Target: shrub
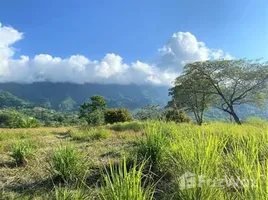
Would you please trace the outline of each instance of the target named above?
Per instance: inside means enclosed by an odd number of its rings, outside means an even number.
[[[25,166],[27,164],[28,160],[28,158],[32,155],[33,155],[34,146],[28,141],[29,142],[18,142],[14,144],[13,143],[11,156],[15,161],[17,166]]]
[[[108,109],[105,113],[104,118],[105,116],[105,122],[107,123],[114,124],[112,123],[123,122],[132,121],[133,119],[132,115],[131,114],[128,109],[124,108],[114,108],[112,109]]]
[[[184,111],[180,110],[179,111],[174,109],[170,109],[166,111],[165,116],[167,121],[173,121],[177,123],[188,123],[192,120],[190,118]]]
[[[100,198],[104,200],[117,200],[121,199],[138,200],[152,200],[154,193],[154,187],[150,185],[146,186],[142,184],[144,176],[142,172],[144,167],[145,162],[138,166],[135,162],[132,168],[128,170],[127,163],[125,157],[122,162],[118,165],[114,165],[110,164],[110,168],[106,169],[106,173],[103,173],[104,183],[101,189]]]
[[[6,110],[2,110],[1,112],[0,110],[0,127],[3,128],[19,128],[23,127],[24,123],[23,119],[23,115],[15,111]]]
[[[39,127],[41,126],[41,122],[38,120],[34,118],[30,117],[27,117],[23,119],[23,128],[34,128]]]
[[[53,155],[52,160],[50,163],[50,170],[49,170],[54,180],[62,181],[66,183],[70,183],[72,182],[76,183],[77,181],[81,181],[86,174],[87,174],[87,170],[88,166],[86,161],[77,150],[70,146],[64,146],[66,147],[61,147],[55,151]]]

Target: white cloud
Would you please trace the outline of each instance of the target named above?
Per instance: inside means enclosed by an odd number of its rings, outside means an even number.
[[[219,59],[223,58],[226,59],[230,59],[231,57],[230,53],[225,53],[220,49],[216,50],[210,49],[206,46],[204,42],[199,42],[194,35],[189,32],[179,32],[172,35],[172,36],[164,46],[158,50],[161,55],[159,66],[165,68],[170,68],[177,72],[181,72],[185,64],[189,62],[199,61],[211,59]]]
[[[17,59],[14,58],[15,50],[13,44],[22,39],[24,34],[11,27],[2,26],[0,22],[0,82],[21,82],[28,83],[36,81],[68,82],[81,83],[89,82],[98,83],[111,83],[126,84],[130,83],[143,84],[149,84],[171,85],[172,81],[179,75],[185,63],[201,60],[225,58],[230,59],[231,55],[220,50],[209,49],[203,42],[198,41],[196,37],[189,32],[182,32],[174,33],[164,46],[159,49],[158,62],[152,63],[146,63],[138,61],[128,64],[124,62],[122,57],[113,53],[106,54],[101,60],[91,60],[82,55],[73,55],[66,58],[54,57],[48,54],[40,54],[31,58],[22,55]]]

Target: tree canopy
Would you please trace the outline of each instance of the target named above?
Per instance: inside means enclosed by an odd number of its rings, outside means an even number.
[[[207,61],[190,63],[185,66],[182,74],[176,79],[175,86],[171,89],[172,101],[177,106],[189,108],[193,112],[198,111],[202,112],[204,108],[207,108],[212,105],[222,110],[232,116],[236,123],[241,124],[241,121],[236,112],[236,106],[244,104],[253,104],[259,106],[263,105],[267,96],[268,72],[268,65],[259,61],[239,60],[214,60],[212,61]]]

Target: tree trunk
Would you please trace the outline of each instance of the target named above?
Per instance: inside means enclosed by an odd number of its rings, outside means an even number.
[[[235,112],[232,106],[228,107],[230,108],[230,116],[231,114],[233,118],[237,124],[241,125],[242,124],[239,118]]]

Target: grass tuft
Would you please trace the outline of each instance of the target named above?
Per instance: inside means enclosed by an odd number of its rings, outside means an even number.
[[[21,141],[13,144],[11,150],[11,157],[14,159],[17,166],[26,166],[28,162],[28,160],[33,154],[33,152],[35,148],[31,143],[31,141],[25,141],[21,142]]]
[[[101,189],[100,196],[101,200],[119,200],[123,199],[136,200],[152,200],[154,193],[154,186],[150,185],[149,184],[145,186],[144,181],[145,176],[143,174],[143,169],[145,164],[144,162],[139,165],[135,162],[130,170],[129,168],[128,170],[126,158],[125,158],[117,165],[110,164],[110,167],[103,174],[104,182]]]
[[[65,147],[60,147],[56,150],[54,151],[52,159],[50,163],[50,167],[49,171],[54,181],[60,181],[66,183],[78,183],[79,181],[83,181],[83,178],[87,175],[88,171],[88,162],[82,157],[81,153],[77,151],[74,147],[70,146],[63,146]]]

